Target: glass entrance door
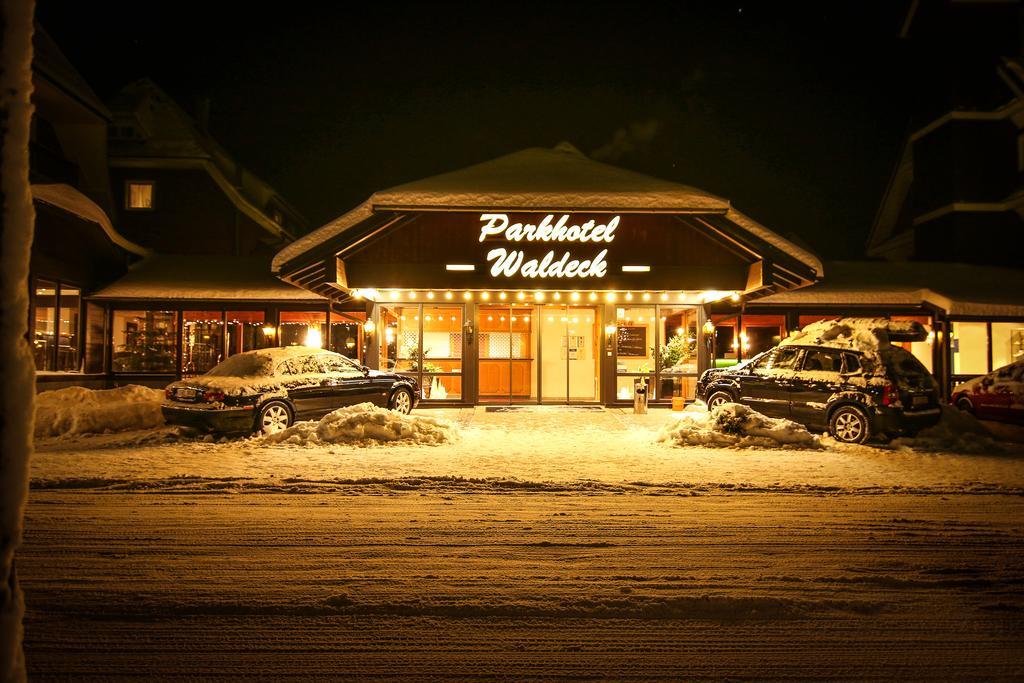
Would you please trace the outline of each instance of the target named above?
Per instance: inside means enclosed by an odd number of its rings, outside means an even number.
[[[600,397],[600,325],[599,312],[596,307],[584,306],[548,305],[541,308],[540,336],[541,340],[541,400],[545,403],[576,403],[597,402]]]
[[[483,305],[478,308],[478,398],[481,403],[493,403],[504,404],[537,402],[535,362],[537,347],[537,336],[534,332],[535,327],[535,312],[533,306]]]

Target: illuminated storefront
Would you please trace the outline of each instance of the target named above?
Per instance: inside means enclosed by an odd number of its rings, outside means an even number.
[[[552,150],[531,149],[460,171],[378,193],[365,204],[282,250],[274,260],[275,273],[286,281],[365,313],[366,364],[416,376],[426,401],[494,405],[537,404],[609,404],[633,400],[634,386],[643,381],[653,402],[692,398],[697,375],[711,365],[716,325],[705,313],[705,305],[718,300],[745,302],[772,292],[808,285],[823,275],[819,260],[736,211],[724,200],[694,189],[593,162],[565,147]]]

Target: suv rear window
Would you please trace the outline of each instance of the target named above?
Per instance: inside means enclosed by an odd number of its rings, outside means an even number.
[[[845,353],[844,355],[845,367],[844,372],[848,374],[856,374],[862,370],[862,366],[860,360],[857,355],[850,353]]]

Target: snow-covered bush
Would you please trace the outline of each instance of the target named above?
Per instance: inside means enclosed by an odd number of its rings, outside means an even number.
[[[399,442],[426,445],[437,445],[454,442],[458,437],[457,427],[448,420],[424,415],[404,415],[366,402],[341,408],[316,421],[300,422],[280,432],[262,437],[262,442],[273,444],[281,443],[305,445],[372,442],[381,443]]]
[[[774,448],[779,447],[822,448],[819,439],[800,424],[786,419],[767,417],[742,404],[726,403],[710,411],[701,405],[691,406],[679,416],[678,420],[662,427],[657,440],[676,446],[746,447]]]
[[[39,393],[36,400],[35,437],[40,437],[91,434],[161,427],[164,423],[160,407],[163,396],[161,391],[137,385],[127,386],[105,390],[94,390],[81,387],[71,387]]]

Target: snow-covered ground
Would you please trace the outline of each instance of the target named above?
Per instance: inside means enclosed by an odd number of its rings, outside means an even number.
[[[916,490],[1024,492],[1024,444],[1001,442],[988,452],[959,453],[940,450],[941,443],[904,441],[884,446],[840,446],[825,438],[821,449],[676,447],[659,441],[661,432],[681,420],[681,414],[659,409],[640,416],[619,409],[593,410],[553,407],[492,413],[482,408],[419,410],[413,414],[455,422],[459,438],[452,444],[391,443],[383,445],[269,443],[259,438],[212,442],[183,437],[170,429],[38,441],[32,471],[33,487],[168,490],[286,491],[391,487],[499,489],[509,487],[545,489],[688,490],[740,489],[784,491],[827,490],[875,492]]]
[[[693,496],[510,491],[470,494],[391,490],[376,495],[148,494],[33,490],[18,571],[26,593],[26,653],[32,680],[218,680],[226,678],[272,680],[721,680],[1020,680],[1024,675],[1024,561],[1024,498],[1018,495],[875,495],[718,492]]]

